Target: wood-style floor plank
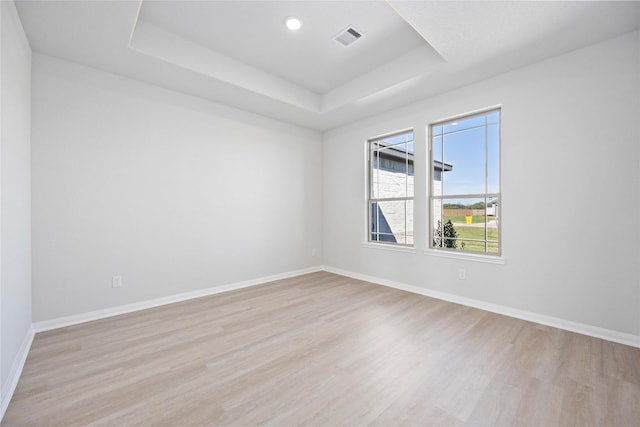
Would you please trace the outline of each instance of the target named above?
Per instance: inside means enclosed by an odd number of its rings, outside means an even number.
[[[640,349],[635,348],[331,274],[322,272],[37,334],[17,388],[1,425],[6,426],[179,426],[219,425],[404,426],[424,425],[435,426],[640,426]]]

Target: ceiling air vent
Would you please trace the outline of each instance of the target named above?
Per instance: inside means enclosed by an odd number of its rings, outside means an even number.
[[[354,42],[362,37],[362,33],[357,30],[353,27],[349,27],[339,33],[334,39],[345,47],[350,45]]]

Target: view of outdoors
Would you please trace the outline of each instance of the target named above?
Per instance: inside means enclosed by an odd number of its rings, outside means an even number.
[[[431,233],[430,244],[432,248],[493,254],[500,254],[500,110],[494,111],[440,123],[430,126],[431,150],[430,162],[432,166],[430,200]],[[369,183],[368,208],[369,212],[369,241],[413,246],[414,240],[413,210],[414,204],[414,134],[410,131],[368,141]]]
[[[487,113],[431,126],[431,153],[433,164],[431,200],[433,247],[452,250],[480,252],[494,254],[500,254],[499,223],[500,215],[500,149],[500,111],[492,111]]]
[[[369,241],[392,243],[403,245],[412,245],[414,237],[413,228],[414,167],[414,149],[413,132],[406,132],[387,137],[369,141],[369,165],[370,179],[369,198],[370,230]]]

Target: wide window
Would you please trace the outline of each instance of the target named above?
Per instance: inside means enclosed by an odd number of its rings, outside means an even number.
[[[431,213],[431,230],[430,247],[440,250],[458,251],[496,255],[501,254],[500,224],[500,110],[493,110],[438,123],[430,125],[431,187],[430,195]]]
[[[368,162],[369,178],[368,201],[368,241],[410,246],[414,243],[413,211],[414,195],[414,141],[413,130],[368,140]]]

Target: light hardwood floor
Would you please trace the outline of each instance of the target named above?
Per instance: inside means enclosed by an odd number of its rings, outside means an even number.
[[[564,426],[640,426],[640,349],[610,342],[323,272],[38,334],[34,340],[20,381],[3,421],[3,426],[124,426],[257,425],[289,426],[302,424],[324,426],[382,425],[465,426],[497,425]]]

